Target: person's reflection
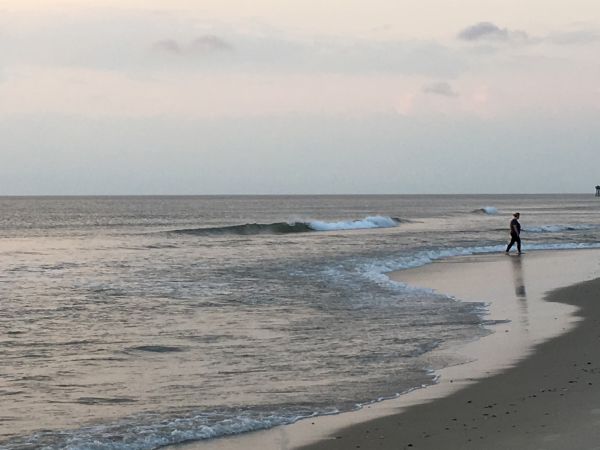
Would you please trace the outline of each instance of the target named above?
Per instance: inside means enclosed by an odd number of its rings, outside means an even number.
[[[511,257],[511,258],[515,288],[515,295],[519,298],[526,299],[526,291],[524,278],[524,274],[522,264],[522,257],[519,256]]]
[[[523,332],[528,333],[530,322],[529,324],[528,311],[528,303],[526,297],[526,292],[524,272],[522,262],[522,257],[520,256],[510,257],[511,262],[516,299],[518,300],[518,307],[520,311],[520,322],[523,328]]]

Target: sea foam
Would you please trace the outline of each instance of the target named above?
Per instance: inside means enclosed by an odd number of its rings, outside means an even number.
[[[58,433],[50,431],[41,431],[29,436],[6,442],[0,447],[4,450],[21,450],[27,448],[43,448],[47,450],[149,450],[190,441],[198,441],[262,430],[281,425],[290,424],[302,419],[319,415],[338,414],[338,410],[332,408],[328,410],[295,410],[277,412],[273,411],[254,411],[250,409],[235,411],[212,411],[200,412],[186,417],[157,419],[138,417],[104,425],[90,426]]]
[[[501,253],[505,252],[506,244],[490,246],[457,247],[443,248],[420,251],[410,255],[397,257],[387,258],[386,260],[363,264],[358,271],[367,278],[382,284],[401,286],[406,289],[406,285],[392,281],[386,274],[390,272],[415,268],[427,265],[439,260],[453,257]],[[600,243],[534,243],[526,245],[526,250],[559,250],[592,249],[600,248]]]
[[[400,220],[398,219],[385,216],[370,216],[359,220],[334,222],[314,221],[309,221],[307,224],[310,228],[316,231],[352,230],[357,229],[389,228],[398,226]]]
[[[558,233],[568,231],[577,231],[594,230],[600,228],[600,224],[574,224],[570,225],[562,224],[549,224],[547,225],[538,226],[530,227],[524,227],[522,231],[533,233]]]

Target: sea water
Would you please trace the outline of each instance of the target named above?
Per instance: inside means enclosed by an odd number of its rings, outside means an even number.
[[[293,422],[306,417],[346,411],[435,382],[432,370],[454,362],[432,357],[432,349],[457,345],[487,334],[485,303],[464,302],[433,292],[391,282],[385,272],[423,265],[444,257],[504,251],[508,236],[508,225],[513,211],[520,210],[524,250],[600,247],[600,200],[588,195],[482,196],[399,196],[55,197],[0,198],[0,449],[91,449],[148,450],[190,440],[212,439]]]

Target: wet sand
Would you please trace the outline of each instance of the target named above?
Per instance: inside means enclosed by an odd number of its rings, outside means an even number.
[[[493,334],[458,348],[442,348],[436,353],[461,357],[472,361],[440,370],[438,384],[353,412],[301,421],[295,424],[235,437],[182,445],[187,450],[226,450],[255,449],[268,450],[298,448],[305,450],[366,449],[600,449],[600,278],[600,251],[582,251],[533,252],[522,257],[498,255],[454,258],[420,268],[391,274],[392,279],[416,286],[429,287],[467,301],[490,301],[488,318],[500,322],[490,326]]]

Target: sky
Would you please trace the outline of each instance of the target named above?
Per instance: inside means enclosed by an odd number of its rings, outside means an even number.
[[[596,0],[547,1],[537,0],[264,0],[81,0],[77,1],[0,0],[0,195],[259,194],[591,193],[600,179],[600,3]]]

